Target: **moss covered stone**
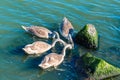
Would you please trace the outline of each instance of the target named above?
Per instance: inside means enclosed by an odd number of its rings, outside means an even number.
[[[75,39],[77,40],[75,41],[79,44],[81,44],[86,47],[89,48],[95,49],[98,48],[98,34],[94,26],[95,25],[89,24],[88,24],[84,26],[83,29],[78,32]]]
[[[118,68],[108,63],[102,59],[98,58],[94,56],[89,53],[87,53],[81,57],[83,63],[83,67],[86,74],[91,75],[96,79],[98,80],[99,78],[99,80],[102,79],[114,76],[119,75],[120,75],[120,68]]]

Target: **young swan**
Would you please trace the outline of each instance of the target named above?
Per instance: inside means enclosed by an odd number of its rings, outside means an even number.
[[[52,44],[48,44],[48,43],[42,41],[38,41],[34,42],[31,44],[26,45],[24,48],[21,48],[28,54],[39,54],[43,53],[47,51],[53,47],[54,47],[57,42],[60,42],[64,44],[65,46],[66,43],[62,40],[58,37],[60,36],[57,37],[59,38],[55,40]],[[57,32],[54,32],[58,34],[55,35],[59,35]]]
[[[74,43],[72,37],[74,33],[74,29],[70,21],[65,17],[64,17],[62,22],[59,28],[59,31],[61,35],[67,39],[68,39],[68,40],[70,43],[70,45],[71,43],[74,49]]]
[[[63,49],[61,54],[53,53],[51,53],[45,56],[45,57],[42,61],[38,66],[42,68],[42,69],[46,69],[53,66],[55,68],[63,62],[66,52],[65,52],[67,48],[68,48],[72,49],[72,45],[71,44],[67,44]]]
[[[44,27],[37,26],[25,27],[27,26],[22,26],[22,27],[25,31],[30,33],[40,38],[44,38],[48,39],[49,38],[53,38],[53,33],[51,31]]]

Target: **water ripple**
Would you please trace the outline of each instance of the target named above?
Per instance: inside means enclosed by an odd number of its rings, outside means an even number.
[[[119,37],[120,31],[120,8],[119,10],[120,4],[120,0],[103,0],[99,1],[95,0],[50,0],[52,1],[46,0],[13,0],[15,1],[7,0],[2,0],[4,1],[0,1],[0,36],[1,40],[0,43],[0,47],[1,51],[0,58],[1,59],[7,58],[7,60],[1,60],[1,65],[7,66],[5,68],[2,66],[2,70],[0,69],[1,70],[3,74],[8,75],[12,70],[17,72],[19,73],[15,73],[22,76],[20,80],[26,80],[31,79],[38,80],[38,78],[36,77],[38,69],[30,69],[26,71],[28,72],[24,72],[22,68],[24,68],[29,66],[31,66],[26,63],[22,63],[21,58],[21,56],[17,55],[13,55],[12,53],[18,54],[22,53],[21,51],[15,52],[14,51],[10,52],[13,49],[18,46],[33,42],[32,37],[32,36],[26,33],[25,32],[21,27],[21,25],[31,26],[32,25],[44,26],[50,29],[58,29],[60,23],[65,16],[70,20],[74,27],[76,32],[78,32],[84,25],[89,23],[94,24],[100,36],[100,48],[98,49],[102,50],[109,49],[109,47],[114,46],[116,49],[116,45],[120,44],[120,35]],[[61,80],[66,79],[65,75],[69,77],[68,73],[69,75],[70,73],[72,77],[73,76],[71,80],[73,80],[77,78],[73,78],[76,74],[71,70],[67,71],[69,72],[65,71],[62,76],[58,76],[58,74],[55,78],[51,73],[56,74],[54,72],[60,73],[58,72],[60,71],[52,71],[41,76],[41,74],[39,78],[47,80],[46,79],[46,77],[51,79],[52,80],[58,79],[57,77]],[[100,56],[104,59],[117,66],[120,62],[119,63],[120,58],[114,53],[119,53],[115,49],[114,52],[109,54],[112,54],[113,56],[108,55],[110,51],[106,50],[105,54],[103,53],[98,54],[95,56]],[[4,70],[9,69],[8,63],[11,67],[15,66],[17,67],[5,72],[2,71]],[[14,80],[14,73],[15,75],[14,71],[10,76],[10,80]],[[87,52],[86,51],[86,50],[82,50],[81,53]],[[7,78],[3,77],[2,78],[3,80],[7,80]],[[8,60],[12,60],[14,62],[10,63],[10,61]],[[16,65],[19,65],[16,63],[20,63],[20,66],[17,66]],[[61,66],[62,68],[66,68],[65,66]],[[71,69],[70,66],[66,66],[70,68],[67,69]],[[8,52],[3,50],[8,50]],[[29,79],[28,76],[31,75]],[[67,60],[65,60],[66,64]],[[8,61],[9,61],[9,62],[5,62]],[[28,62],[30,65],[29,61]],[[32,73],[34,72],[35,74]]]

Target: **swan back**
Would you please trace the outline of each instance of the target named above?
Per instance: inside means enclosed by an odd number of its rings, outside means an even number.
[[[63,37],[68,38],[68,36],[69,32],[73,32],[74,29],[70,21],[65,17],[64,18],[61,24],[59,31]]]
[[[43,69],[49,68],[50,67],[59,65],[62,58],[62,56],[56,53],[51,53],[47,55],[46,55],[44,59],[42,61],[38,66],[42,68]]]
[[[22,49],[28,54],[38,54],[48,51],[52,46],[49,44],[45,42],[39,41],[37,41],[31,44],[26,45],[25,48]]]
[[[44,27],[34,26],[28,27],[22,26],[23,29],[28,32],[37,36],[41,38],[49,38],[49,35],[53,33],[51,31]]]

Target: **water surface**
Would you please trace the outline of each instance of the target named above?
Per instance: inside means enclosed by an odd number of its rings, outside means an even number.
[[[0,80],[53,80],[74,80],[81,79],[81,76],[77,74],[74,67],[72,63],[72,58],[73,56],[78,54],[79,53],[81,55],[88,51],[94,53],[94,55],[101,58],[106,60],[108,62],[120,68],[120,4],[119,6],[120,2],[119,0],[103,0],[99,1],[95,0],[13,0],[15,1],[7,0],[1,0],[0,3],[0,62]],[[21,25],[24,25],[29,26],[34,25],[43,26],[51,30],[58,30],[59,25],[65,15],[72,23],[74,27],[76,32],[78,32],[84,25],[89,23],[94,24],[99,34],[100,38],[100,43],[99,50],[95,51],[94,52],[86,49],[81,46],[80,45],[79,49],[74,49],[72,52],[68,51],[64,62],[58,67],[65,70],[63,71],[55,70],[43,71],[37,66],[41,61],[42,57],[33,57],[25,55],[25,54],[22,50],[23,47],[27,44],[31,43],[36,40],[38,40],[37,38],[33,39],[33,36],[30,35],[25,32],[21,27]],[[119,80],[120,78],[120,77],[116,78],[115,79],[115,80]]]

